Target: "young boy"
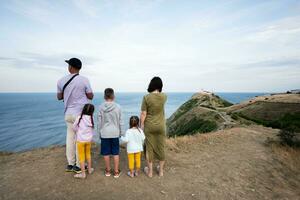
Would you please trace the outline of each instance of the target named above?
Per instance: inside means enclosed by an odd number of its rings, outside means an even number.
[[[115,97],[113,88],[107,88],[104,92],[104,96],[105,102],[100,105],[98,113],[98,130],[101,140],[101,153],[104,157],[105,165],[106,169],[105,170],[105,176],[111,176],[110,159],[111,154],[114,160],[114,178],[118,178],[120,176],[119,163],[119,137],[124,135],[122,129],[123,127],[122,114],[120,105],[114,102]]]

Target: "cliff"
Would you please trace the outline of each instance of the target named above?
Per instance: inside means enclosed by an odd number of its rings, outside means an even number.
[[[225,124],[231,123],[232,120],[221,110],[233,104],[227,101],[212,93],[206,92],[200,92],[202,93],[197,93],[192,96],[191,99],[186,102],[174,113],[172,115],[167,121],[168,133],[169,136],[190,134],[211,132],[212,131],[223,128]]]
[[[277,94],[261,96],[258,96],[247,101],[233,105],[215,94],[207,92],[203,92],[195,94],[176,111],[167,121],[168,136],[193,134],[196,133],[204,133],[239,125],[244,124],[251,124],[256,123],[275,128],[284,129],[288,129],[299,132],[300,130],[300,94]]]

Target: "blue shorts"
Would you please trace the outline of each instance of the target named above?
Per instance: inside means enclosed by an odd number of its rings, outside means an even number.
[[[105,156],[110,155],[119,155],[119,138],[101,138],[101,155]]]

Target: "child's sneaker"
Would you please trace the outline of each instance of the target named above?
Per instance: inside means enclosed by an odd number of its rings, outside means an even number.
[[[73,165],[67,165],[66,169],[64,170],[67,172],[73,172]]]
[[[110,177],[111,175],[111,174],[110,170],[105,169],[105,172],[104,173],[106,177]]]
[[[79,174],[83,171],[80,170],[82,169],[78,167],[79,166],[74,165],[72,171],[73,169],[73,172],[77,173],[75,174]]]
[[[119,178],[121,173],[121,171],[119,169],[118,172],[114,172],[114,178]]]

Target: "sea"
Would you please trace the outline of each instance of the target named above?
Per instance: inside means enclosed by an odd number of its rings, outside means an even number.
[[[64,109],[63,102],[56,100],[56,93],[0,93],[0,151],[13,152],[26,151],[36,148],[45,147],[53,145],[61,145],[65,144],[66,132],[66,126],[64,120]],[[142,99],[145,93],[116,93],[116,102],[120,104],[123,110],[125,129],[127,129],[130,115],[140,115],[140,108]],[[170,117],[179,107],[193,95],[193,93],[167,93],[168,99],[165,108],[166,118]],[[216,94],[230,102],[235,104],[259,95],[263,95],[267,93],[217,93]],[[96,93],[93,101],[91,102],[96,106],[95,117],[96,115],[98,106],[103,102],[103,93]],[[97,140],[99,136],[95,135],[95,140]]]

